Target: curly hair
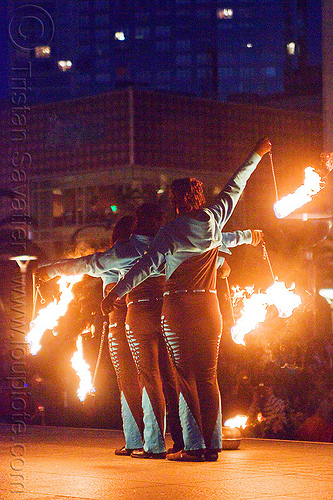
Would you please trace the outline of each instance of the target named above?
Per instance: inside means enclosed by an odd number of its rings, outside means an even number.
[[[205,199],[203,191],[203,183],[199,180],[195,178],[180,178],[182,179],[177,179],[172,182],[169,193],[171,203],[174,209],[176,214],[181,214],[188,213],[194,210],[202,208],[205,204]]]

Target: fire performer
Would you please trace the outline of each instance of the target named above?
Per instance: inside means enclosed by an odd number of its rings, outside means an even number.
[[[145,280],[162,265],[166,263],[166,284],[163,301],[162,318],[163,331],[168,347],[177,370],[180,390],[179,400],[181,421],[183,430],[184,449],[167,455],[168,460],[181,461],[216,461],[222,446],[222,428],[221,403],[217,377],[217,359],[222,327],[222,319],[216,293],[216,274],[218,251],[223,244],[222,229],[230,217],[249,178],[264,155],[271,150],[271,142],[266,138],[258,142],[250,155],[228,182],[212,206],[203,209],[205,202],[201,181],[189,178],[174,180],[171,186],[170,196],[175,212],[175,219],[160,229],[148,251],[117,285],[102,302],[102,311],[106,313],[111,311],[115,302]]]
[[[170,430],[174,443],[173,450],[183,449],[183,442],[178,410],[178,396],[176,375],[163,338],[161,328],[161,310],[165,276],[164,268],[153,273],[149,280],[131,292],[127,298],[126,335],[133,357],[130,357],[122,337],[120,346],[121,329],[118,330],[116,338],[114,322],[123,321],[123,304],[117,305],[110,319],[111,330],[109,343],[112,347],[111,357],[121,384],[121,397],[123,424],[126,443],[122,449],[115,451],[119,455],[130,455],[137,458],[165,458],[166,452],[164,440],[165,432],[165,399],[167,403]],[[114,286],[114,274],[124,275],[131,267],[147,250],[155,235],[165,219],[158,205],[146,203],[137,210],[135,227],[129,240],[116,242],[108,251],[74,259],[68,259],[39,268],[38,276],[45,280],[59,275],[84,274],[102,277],[106,293]],[[138,374],[140,389],[137,388],[136,373]],[[134,358],[136,369],[132,368]],[[143,411],[144,427],[142,421],[142,410]]]

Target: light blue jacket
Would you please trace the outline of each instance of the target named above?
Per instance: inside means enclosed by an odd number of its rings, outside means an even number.
[[[203,253],[213,248],[219,247],[223,252],[230,253],[223,239],[222,229],[230,217],[249,178],[262,158],[256,153],[252,153],[233,175],[219,195],[214,204],[201,210],[206,214],[207,220],[203,221],[195,219],[187,215],[180,216],[165,225],[160,229],[146,254],[131,269],[124,278],[120,280],[113,290],[118,297],[122,297],[144,280],[166,262],[166,280],[168,280],[174,271],[186,260],[192,257]]]
[[[110,283],[117,283],[121,277],[125,275],[130,268],[136,263],[147,250],[154,237],[132,234],[129,240],[116,242],[112,247],[104,252],[100,252],[90,255],[74,259],[64,259],[45,266],[45,268],[50,278],[61,275],[72,275],[85,274],[95,277],[100,277],[103,282],[103,290]],[[165,272],[156,270],[152,275],[159,276]]]

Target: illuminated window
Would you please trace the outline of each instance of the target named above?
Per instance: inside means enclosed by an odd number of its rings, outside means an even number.
[[[72,68],[72,62],[68,60],[67,61],[63,60],[59,60],[61,61],[58,61],[58,69],[64,72]]]
[[[38,46],[34,48],[35,52],[35,57],[38,58],[46,58],[50,57],[51,51],[49,46]]]
[[[125,35],[123,31],[117,31],[119,32],[115,32],[114,38],[117,40],[121,41],[125,41]]]
[[[296,51],[296,46],[295,42],[291,42],[287,44],[287,51],[289,55],[295,55]]]
[[[220,19],[232,19],[233,17],[233,9],[229,8],[218,8],[217,11],[217,18]]]

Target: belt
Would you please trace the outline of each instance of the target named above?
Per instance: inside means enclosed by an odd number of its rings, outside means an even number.
[[[217,293],[216,289],[214,290],[199,290],[201,289],[189,290],[186,289],[182,290],[178,290],[168,291],[164,292],[163,296],[167,296],[172,294],[189,293],[212,293],[216,294]]]
[[[154,298],[137,299],[131,301],[127,303],[127,307],[128,306],[132,304],[147,302],[153,301],[157,301],[162,300],[162,297],[152,297]]]

